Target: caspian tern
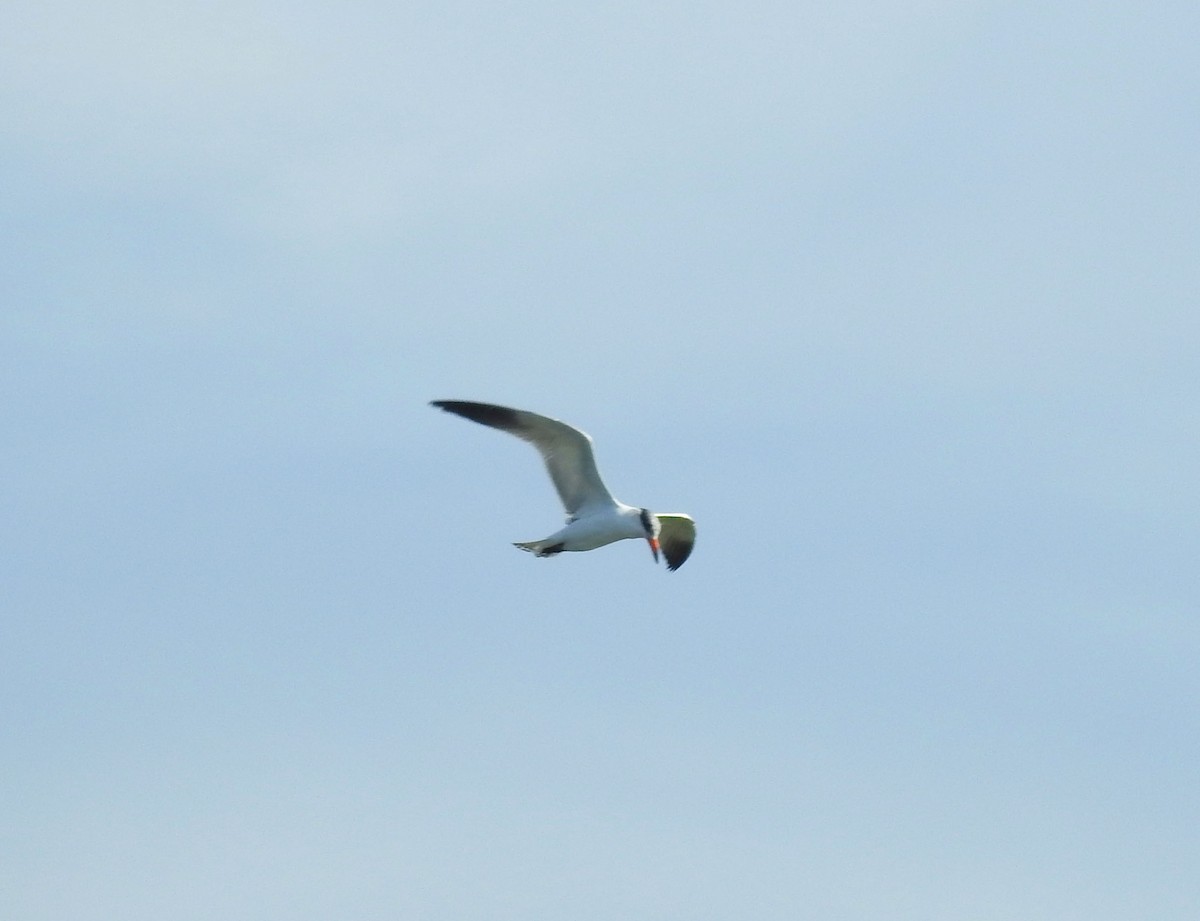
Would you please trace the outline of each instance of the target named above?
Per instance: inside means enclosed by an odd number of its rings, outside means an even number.
[[[647,509],[629,506],[614,499],[600,477],[594,457],[592,439],[585,433],[561,421],[534,413],[485,403],[439,399],[431,405],[484,425],[505,431],[534,445],[540,453],[568,516],[566,526],[543,540],[514,543],[519,548],[544,558],[565,551],[587,551],[624,539],[646,539],[657,563],[660,547],[669,571],[675,571],[687,560],[694,546],[696,531],[694,519],[684,513],[654,514]]]

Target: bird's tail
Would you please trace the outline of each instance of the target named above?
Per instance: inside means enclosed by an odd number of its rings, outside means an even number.
[[[563,547],[562,543],[551,544],[548,540],[539,540],[528,542],[515,542],[514,546],[520,549],[533,553],[538,557],[548,557],[563,551]]]

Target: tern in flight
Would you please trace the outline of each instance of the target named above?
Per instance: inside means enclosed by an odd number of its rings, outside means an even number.
[[[661,550],[669,571],[675,571],[687,560],[693,549],[696,532],[694,519],[684,513],[656,514],[645,508],[632,507],[615,499],[602,481],[595,462],[592,440],[587,434],[561,421],[534,413],[486,403],[438,399],[430,405],[481,424],[505,431],[532,444],[540,453],[567,514],[566,527],[541,540],[514,543],[516,547],[544,558],[565,551],[587,551],[624,539],[643,539],[648,542],[656,563]]]

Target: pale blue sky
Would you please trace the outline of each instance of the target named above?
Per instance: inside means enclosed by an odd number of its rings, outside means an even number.
[[[19,3],[0,34],[0,120],[5,268],[0,276],[0,504],[0,915],[26,921],[749,919],[1096,921],[1200,917],[1200,511],[1199,10],[1191,3],[345,4]],[[436,397],[489,400],[560,416],[590,431],[616,496],[699,520],[696,555],[669,576],[634,542],[541,562],[509,546],[550,533],[561,520],[552,490],[528,446],[426,407]]]

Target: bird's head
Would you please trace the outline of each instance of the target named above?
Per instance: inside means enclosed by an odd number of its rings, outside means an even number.
[[[658,562],[660,549],[659,541],[660,523],[657,517],[646,508],[640,508],[640,520],[655,561]]]

